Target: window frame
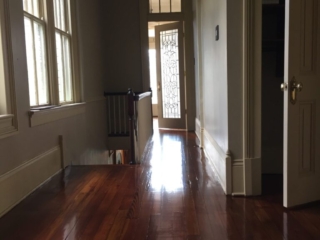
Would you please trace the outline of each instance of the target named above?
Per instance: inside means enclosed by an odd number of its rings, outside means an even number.
[[[151,11],[150,0],[145,0],[147,1],[148,9],[148,15],[166,15],[170,14],[168,15],[176,14],[174,15],[178,14],[176,15],[183,14],[184,12],[184,10],[185,0],[181,0],[181,11],[179,12],[172,12],[172,6],[170,6],[170,12],[153,12]],[[159,0],[159,11],[161,11],[161,1]],[[170,5],[172,4],[171,1],[173,0],[170,0]]]
[[[49,104],[43,108],[40,106],[30,107],[29,115],[30,123],[30,127],[33,127],[55,121],[75,115],[83,113],[85,110],[85,104],[82,98],[80,74],[80,63],[78,45],[77,13],[76,0],[65,0],[69,11],[67,22],[68,22],[68,30],[70,37],[71,63],[71,72],[73,89],[72,90],[73,102],[65,102],[61,103],[59,99],[58,70],[57,62],[56,41],[55,36],[56,32],[54,6],[54,1],[50,0],[42,0],[43,12],[43,17],[46,24],[45,28],[46,32],[46,45],[47,55],[48,75],[49,97],[50,95]],[[60,116],[56,116],[58,111]],[[80,107],[81,111],[78,110]]]
[[[10,25],[10,17],[9,0],[0,0],[0,49],[0,63],[3,67],[3,76],[0,76],[0,84],[5,87],[2,90],[5,96],[3,105],[6,109],[0,112],[0,139],[6,137],[10,136],[18,132],[18,125],[16,103],[15,89],[14,74],[13,59],[12,44]]]

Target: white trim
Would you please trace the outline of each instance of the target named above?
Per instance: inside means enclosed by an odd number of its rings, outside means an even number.
[[[12,46],[11,31],[10,27],[9,4],[9,0],[0,0],[0,59],[0,64],[3,64],[0,68],[3,72],[3,76],[0,76],[0,82],[0,86],[1,88],[0,93],[4,98],[0,101],[4,100],[3,106],[4,108],[0,116],[0,138],[4,138],[12,135],[18,133],[18,125],[16,103],[15,85],[14,78],[14,74]]]
[[[11,136],[18,133],[17,129],[14,126],[14,115],[10,114],[6,115],[0,115],[0,139]]]
[[[235,196],[243,196],[245,195],[244,190],[244,164],[242,159],[237,159],[232,161],[232,195]]]
[[[65,105],[50,109],[44,110],[30,110],[29,114],[30,116],[30,126],[33,127],[44,124],[56,121],[73,116],[84,113],[86,104],[84,103],[77,103],[73,104]]]
[[[201,1],[196,1],[196,11],[197,31],[198,34],[197,39],[197,54],[198,62],[196,63],[198,70],[198,76],[197,74],[199,85],[199,101],[200,106],[199,113],[200,115],[198,120],[200,121],[201,130],[200,137],[200,147],[203,148],[204,142],[204,132],[203,134],[204,128],[203,130],[204,124],[204,113],[203,88],[202,67],[202,31],[202,24],[201,17],[202,11]]]
[[[13,124],[12,123],[14,115],[10,114],[5,114],[7,115],[0,115],[0,131],[1,133],[2,129],[10,127],[12,127]]]
[[[224,152],[214,139],[212,139],[209,133],[204,129],[204,151],[212,166],[219,179],[221,185],[225,193],[225,194],[230,195],[232,192],[232,174],[231,157],[229,153],[224,153]]]
[[[261,157],[261,38],[262,6],[261,0],[243,0],[243,7],[244,16],[243,23],[243,100],[243,159],[248,159],[257,160],[257,164],[261,164],[259,160]],[[243,169],[244,179],[244,194],[248,196],[254,194],[259,191],[257,187],[253,187],[252,182],[261,186],[261,166],[254,169],[260,170],[259,173],[254,173],[250,170],[252,166],[256,164],[245,160]],[[254,176],[257,179],[253,179]]]
[[[26,162],[14,169],[0,176],[0,217],[2,216],[10,210],[36,189],[47,180],[51,177],[58,173],[61,169],[61,161],[60,148],[61,147],[57,146],[42,154]]]
[[[245,194],[247,196],[252,196],[261,195],[262,191],[261,180],[262,177],[261,172],[261,158],[252,158],[250,159],[244,159],[243,163],[244,163],[245,168],[244,169],[244,174],[246,177],[245,185],[246,183]]]

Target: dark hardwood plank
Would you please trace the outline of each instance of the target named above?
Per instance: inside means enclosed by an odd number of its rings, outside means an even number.
[[[282,178],[276,175],[263,176],[263,196],[247,198],[226,196],[223,191],[209,161],[198,146],[198,141],[194,133],[167,131],[156,131],[153,138],[152,142],[146,152],[146,158],[140,166],[73,166],[58,174],[0,219],[0,240],[51,239],[91,239],[99,240],[104,239],[138,239],[236,239],[320,239],[320,203],[289,210],[282,207]]]

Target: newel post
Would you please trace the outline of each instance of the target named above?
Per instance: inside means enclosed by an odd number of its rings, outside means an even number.
[[[135,152],[134,133],[134,117],[135,113],[134,96],[134,92],[129,87],[127,95],[128,101],[128,113],[129,119],[130,137],[130,145],[131,149],[130,154],[131,159],[130,164],[135,164]]]

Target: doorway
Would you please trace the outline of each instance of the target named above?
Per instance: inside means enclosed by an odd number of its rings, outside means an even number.
[[[150,85],[153,90],[152,106],[153,110],[153,116],[158,118],[159,128],[176,129],[186,129],[185,95],[184,55],[183,24],[179,21],[173,22],[148,22],[149,48],[149,53]]]
[[[262,87],[261,104],[262,108],[261,115],[261,131],[262,178],[262,194],[278,194],[282,196],[283,190],[283,117],[283,92],[281,92],[280,86],[284,81],[284,43],[285,21],[285,2],[280,0],[275,3],[262,3],[262,62],[261,75]],[[272,188],[268,187],[271,184],[280,187]]]

